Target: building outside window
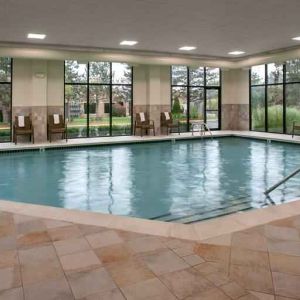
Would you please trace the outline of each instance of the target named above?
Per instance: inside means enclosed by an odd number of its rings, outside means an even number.
[[[10,58],[0,57],[0,142],[7,142],[11,141],[11,123],[12,91],[12,59]]]
[[[220,129],[221,104],[221,72],[219,68],[200,67],[172,66],[171,69],[171,108],[174,118],[180,121],[182,131],[190,131],[192,123],[196,121],[204,121],[212,129]]]
[[[132,69],[128,64],[122,63],[100,62],[81,62],[69,60],[65,62],[65,116],[68,121],[68,135],[72,138],[85,137],[113,136],[118,135],[132,135]]]

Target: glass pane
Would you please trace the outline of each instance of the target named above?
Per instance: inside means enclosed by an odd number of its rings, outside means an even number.
[[[190,85],[195,86],[203,86],[204,84],[204,68],[202,67],[198,67],[200,68],[189,68],[189,73]]]
[[[215,89],[209,89],[205,92],[207,92],[207,96],[206,107],[207,110],[218,110],[219,100],[219,91]]]
[[[256,87],[252,87],[251,90],[251,126],[252,124],[251,130],[260,131],[265,131],[265,87],[263,86],[260,86]]]
[[[115,84],[131,84],[132,70],[132,69],[128,64],[122,63],[112,63],[112,83]]]
[[[0,82],[11,82],[11,60],[10,58],[6,58],[0,57]]]
[[[11,85],[9,84],[0,84],[0,142],[9,141],[10,141],[11,127]]]
[[[204,121],[204,88],[190,88],[190,106],[189,110],[190,116],[190,122],[202,120]]]
[[[220,69],[218,68],[211,68],[207,67],[206,70],[206,84],[209,86],[219,86],[220,84]]]
[[[207,111],[206,114],[206,120],[207,118],[206,122],[209,128],[212,129],[218,129],[219,127],[218,111]]]
[[[113,86],[112,89],[112,135],[131,135],[131,118],[132,114],[131,109],[131,86]]]
[[[267,65],[268,75],[268,82],[269,84],[278,83],[282,83],[283,81],[283,65],[281,64],[272,63]]]
[[[172,66],[171,70],[172,74],[172,85],[187,85],[187,67],[185,66]]]
[[[267,108],[268,114],[268,131],[271,132],[277,132],[282,133],[283,131],[283,86],[281,85],[276,85],[272,86],[268,86],[268,92],[267,96],[268,110]]]
[[[68,60],[66,61],[65,62],[65,82],[68,83],[87,83],[87,63],[79,63],[78,61],[74,61]]]
[[[251,83],[252,85],[265,84],[265,65],[259,65],[257,66],[253,66],[251,69]]]
[[[89,93],[89,137],[105,136],[109,136],[110,119],[109,121],[110,109],[109,105],[110,101],[110,87],[107,85],[101,85],[99,86],[90,86]]]
[[[70,138],[81,137],[87,137],[87,85],[65,85],[65,116],[68,121],[68,135]]]
[[[172,87],[172,110],[173,118],[177,120],[179,120],[181,129],[181,131],[187,131],[187,88],[185,87]]]
[[[108,62],[90,62],[89,71],[89,82],[92,83],[105,83],[109,84],[110,82],[110,63]]]
[[[290,60],[286,62],[286,81],[289,82],[300,82],[300,59],[296,59],[294,60]]]
[[[300,124],[300,84],[288,84],[287,83],[285,93],[286,91],[286,121],[287,133],[291,133],[292,129],[292,125],[294,121]]]

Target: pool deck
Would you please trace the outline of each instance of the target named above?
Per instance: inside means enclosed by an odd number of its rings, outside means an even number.
[[[73,210],[0,200],[0,299],[50,300],[55,299],[103,299],[107,300],[136,299],[158,300],[179,299],[227,300],[231,299],[250,300],[277,300],[300,299],[300,200],[283,204],[230,215],[188,225],[109,215],[100,213]],[[71,140],[67,144],[63,142],[36,145],[24,144],[0,144],[1,151],[39,148],[128,143],[191,138],[191,134],[183,134],[160,137],[123,137]],[[296,137],[292,140],[291,136],[285,135],[249,132],[217,131],[213,136],[240,136],[300,143],[300,137]],[[193,138],[200,138],[196,134]]]

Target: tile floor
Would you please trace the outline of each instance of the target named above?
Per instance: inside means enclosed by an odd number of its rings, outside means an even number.
[[[179,299],[224,300],[236,299],[243,300],[283,300],[300,299],[300,216],[289,218],[200,242],[154,236],[96,226],[78,224],[48,219],[44,219],[5,212],[0,212],[0,300],[24,300],[80,299],[93,300],[97,299],[110,300],[130,299],[165,300]]]

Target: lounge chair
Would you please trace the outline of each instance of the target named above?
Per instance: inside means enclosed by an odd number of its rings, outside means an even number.
[[[165,127],[167,131],[167,136],[169,133],[170,130],[172,133],[172,129],[176,128],[179,135],[180,135],[180,124],[178,120],[176,121],[173,120],[172,113],[168,112],[162,112],[161,115],[160,119],[161,123],[161,128],[163,128]]]
[[[23,136],[28,135],[30,140],[33,144],[34,142],[34,130],[32,124],[31,118],[29,116],[25,116],[19,115],[21,116],[15,116],[15,120],[13,128],[13,140],[16,145],[17,143],[17,136],[19,135]]]
[[[295,132],[295,130],[300,130],[300,124],[296,124],[295,120],[293,123],[292,132],[292,138],[294,138]]]
[[[67,127],[65,123],[64,119],[62,115],[54,114],[48,116],[47,133],[47,137],[50,142],[52,141],[52,134],[60,134],[62,135],[62,139],[66,139],[67,142]]]
[[[141,136],[143,136],[143,132],[148,133],[149,130],[153,130],[153,134],[155,137],[155,128],[154,121],[149,119],[149,117],[147,113],[141,112],[140,113],[136,113],[136,118],[134,128],[134,136],[136,133],[136,129],[140,129]]]

